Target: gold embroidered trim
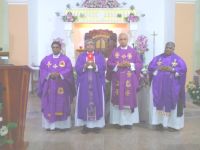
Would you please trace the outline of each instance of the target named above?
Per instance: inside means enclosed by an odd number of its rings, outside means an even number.
[[[157,64],[159,67],[162,63],[161,59],[159,59],[157,63]]]
[[[178,64],[175,58],[174,61],[172,63],[172,67],[176,67]]]
[[[52,65],[50,61],[48,61],[46,65],[48,66],[48,68]]]
[[[117,51],[115,54],[115,58],[119,58],[120,55]]]
[[[58,116],[62,116],[63,114],[63,112],[56,112],[55,115]]]
[[[130,53],[127,54],[128,59],[132,59],[132,54]]]
[[[64,89],[61,87],[59,87],[57,91],[57,94],[61,95],[64,94]]]
[[[60,61],[59,64],[60,67],[65,67],[65,65],[66,65],[64,61]]]
[[[129,79],[132,75],[131,71],[128,71],[127,73],[127,77],[129,77]]]

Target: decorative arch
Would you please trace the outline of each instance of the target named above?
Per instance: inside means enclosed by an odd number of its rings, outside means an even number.
[[[112,32],[113,31],[108,30],[104,30],[100,29],[98,30],[92,30],[85,34],[84,40],[87,41],[85,40],[93,39],[95,43],[95,48],[97,51],[101,51],[106,59],[110,54],[113,49],[117,47],[117,34]],[[84,44],[85,46],[85,43]]]

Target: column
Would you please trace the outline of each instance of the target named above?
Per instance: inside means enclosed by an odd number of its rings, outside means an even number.
[[[66,22],[65,25],[65,31],[66,35],[65,48],[66,48],[64,53],[71,59],[73,67],[75,64],[75,54],[74,45],[72,41],[72,29],[73,23],[71,22]]]
[[[164,5],[164,9],[165,13],[164,20],[165,23],[164,24],[165,34],[164,32],[165,38],[164,40],[165,42],[170,41],[175,41],[175,12],[176,0],[165,0]]]
[[[130,22],[129,27],[130,31],[129,44],[129,45],[133,46],[131,45],[135,42],[136,38],[135,36],[137,35],[138,23],[136,22]]]

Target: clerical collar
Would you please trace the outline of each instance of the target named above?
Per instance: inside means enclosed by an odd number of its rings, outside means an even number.
[[[125,47],[119,47],[124,50],[125,50],[129,47],[127,46]]]
[[[53,58],[59,58],[60,57],[60,53],[56,55],[53,54]]]
[[[91,55],[91,53],[94,54],[94,51],[90,52],[91,51],[87,51],[87,55],[88,54],[90,53]]]

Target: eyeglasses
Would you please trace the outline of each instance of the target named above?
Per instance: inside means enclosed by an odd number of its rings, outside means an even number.
[[[94,43],[88,43],[85,45],[94,45]]]
[[[58,46],[54,46],[51,48],[61,48]]]

